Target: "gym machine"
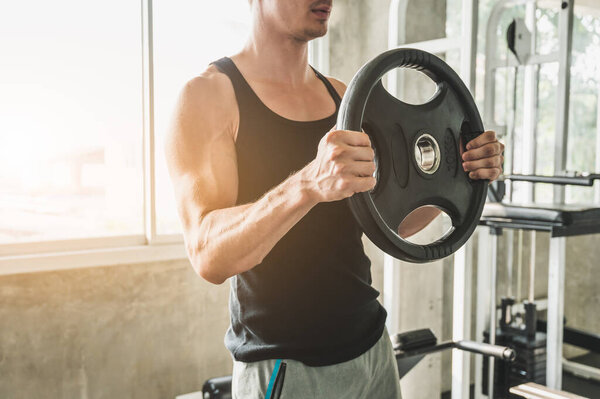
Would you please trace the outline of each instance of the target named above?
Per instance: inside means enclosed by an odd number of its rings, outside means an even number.
[[[574,1],[556,2],[559,9],[559,51],[551,54],[537,54],[535,50],[536,31],[530,32],[526,26],[535,24],[536,1],[532,0],[500,1],[491,12],[487,30],[484,121],[488,127],[504,133],[510,165],[504,180],[494,187],[495,198],[485,206],[480,224],[488,228],[480,231],[479,237],[480,253],[478,268],[477,338],[493,344],[508,345],[516,350],[516,361],[509,365],[478,361],[476,372],[476,397],[503,398],[523,397],[528,398],[572,398],[577,396],[561,391],[563,367],[593,380],[600,375],[600,370],[564,360],[562,354],[563,341],[598,353],[600,336],[565,326],[564,305],[566,237],[600,233],[600,207],[564,204],[564,189],[566,185],[591,187],[600,175],[592,173],[574,173],[560,172],[555,176],[535,175],[535,156],[530,157],[523,168],[524,174],[513,174],[514,146],[514,117],[504,126],[495,126],[496,72],[502,68],[514,68],[515,82],[513,86],[516,94],[516,77],[519,70],[525,70],[524,107],[529,110],[536,103],[535,72],[539,65],[549,62],[559,62],[559,70],[556,131],[555,171],[564,171],[566,159],[569,96],[570,62]],[[513,230],[519,230],[517,251],[519,276],[522,263],[523,231],[531,232],[530,282],[528,300],[517,304],[509,289],[508,296],[501,299],[499,315],[496,300],[497,250],[498,237],[507,231],[508,251],[508,277],[512,282]],[[535,236],[538,231],[549,232],[548,301],[534,301],[535,259]],[[527,202],[533,203],[533,184],[552,184],[554,188],[554,203],[545,205],[536,204],[518,205],[512,203],[513,182],[528,182]],[[496,32],[503,13],[510,6],[525,5],[526,19],[514,19],[507,30],[507,45],[512,54],[503,59],[497,56],[498,45]],[[523,123],[525,153],[536,153],[531,149],[535,142],[535,115],[525,115]],[[547,308],[547,321],[537,320],[539,307]],[[502,203],[506,191],[508,202]]]

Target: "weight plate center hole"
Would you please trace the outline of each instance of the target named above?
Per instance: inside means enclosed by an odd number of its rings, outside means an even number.
[[[415,161],[421,171],[427,174],[433,174],[438,170],[440,163],[440,149],[436,140],[430,134],[424,133],[416,140],[414,148]]]

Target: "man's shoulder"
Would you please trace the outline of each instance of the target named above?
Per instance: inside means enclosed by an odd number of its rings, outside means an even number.
[[[228,77],[217,69],[214,65],[210,65],[203,72],[187,81],[182,87],[177,104],[175,118],[185,126],[192,126],[189,131],[195,134],[200,125],[204,134],[230,132],[235,138],[238,115],[237,104],[233,87]]]
[[[218,106],[235,101],[235,95],[232,83],[227,76],[218,70],[212,63],[203,72],[187,81],[184,86],[181,92],[182,99],[194,102],[202,102],[206,105]]]
[[[180,109],[188,113],[193,113],[201,120],[214,119],[228,123],[237,118],[237,104],[232,83],[226,75],[222,73],[213,65],[209,65],[203,72],[187,81],[181,90],[179,98]]]

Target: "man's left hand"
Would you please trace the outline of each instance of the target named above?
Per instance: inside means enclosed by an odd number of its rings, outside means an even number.
[[[504,158],[503,155],[504,145],[498,141],[494,131],[487,131],[476,138],[467,143],[466,150],[462,155],[463,165],[463,169],[469,173],[469,177],[473,179],[489,179],[490,182],[496,180],[503,172],[502,166]]]

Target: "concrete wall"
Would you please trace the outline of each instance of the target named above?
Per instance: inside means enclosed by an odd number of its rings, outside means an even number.
[[[195,275],[187,261],[172,262],[59,271],[5,276],[0,277],[0,399],[59,398],[111,399],[118,398],[174,398],[177,394],[198,391],[207,378],[231,373],[231,359],[223,344],[223,337],[229,321],[227,304],[228,284],[217,286],[206,283]]]
[[[369,60],[388,49],[388,18],[389,0],[372,0],[368,1],[336,0],[335,11],[332,15],[330,34],[330,74],[349,83],[358,69]],[[444,283],[447,269],[441,261],[425,265],[417,265],[405,263],[396,265],[400,270],[400,282],[401,302],[397,325],[391,327],[398,332],[421,328],[431,328],[440,339],[445,338],[444,295]],[[407,38],[412,41],[426,40],[445,36],[445,1],[411,1],[407,11],[409,24]],[[436,354],[427,357],[401,381],[402,392],[405,397],[434,398],[444,390],[442,377],[450,374],[442,371],[442,354]],[[429,79],[415,72],[406,76],[405,92],[401,94],[402,98],[411,102],[421,102],[432,94],[427,86]],[[366,250],[373,262],[372,270],[374,276],[383,276],[383,254],[370,243]],[[437,237],[441,236],[441,224],[435,224],[430,230],[421,234],[416,238],[431,242],[433,236]],[[416,21],[428,20],[426,25]],[[375,286],[382,292],[383,287]]]

